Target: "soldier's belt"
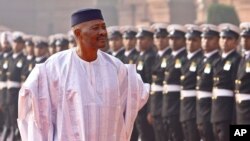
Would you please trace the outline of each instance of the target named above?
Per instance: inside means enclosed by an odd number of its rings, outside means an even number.
[[[0,81],[0,90],[6,88],[7,86],[6,82],[4,81]]]
[[[21,83],[20,82],[12,81],[7,81],[7,87],[8,89],[13,88],[20,88],[21,87]]]
[[[179,92],[181,90],[181,86],[179,85],[164,85],[163,88],[163,93],[167,94],[165,93],[169,92]]]
[[[235,95],[236,101],[236,102],[241,103],[243,101],[245,101],[250,100],[250,94],[240,93],[239,93]]]
[[[213,88],[213,97],[211,98],[216,99],[218,97],[233,97],[234,96],[234,92],[230,90],[224,89]]]
[[[211,98],[212,97],[212,93],[211,92],[203,91],[197,91],[197,97],[198,99],[207,98]]]
[[[196,90],[181,90],[181,99],[185,98],[186,97],[196,97],[197,94]]]
[[[151,91],[154,92],[162,92],[163,90],[163,86],[159,85],[153,84],[151,86]]]

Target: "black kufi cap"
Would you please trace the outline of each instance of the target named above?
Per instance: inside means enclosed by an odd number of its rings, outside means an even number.
[[[103,20],[103,17],[100,9],[83,9],[79,10],[73,13],[71,17],[71,27],[72,27],[83,22],[85,22],[93,20],[99,20],[97,19]]]

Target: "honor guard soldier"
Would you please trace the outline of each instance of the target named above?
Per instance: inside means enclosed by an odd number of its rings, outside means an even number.
[[[202,140],[207,141],[214,141],[214,137],[213,132],[211,121],[211,104],[212,100],[213,78],[213,71],[216,64],[220,58],[219,49],[219,32],[217,26],[210,24],[205,24],[201,26],[203,32],[201,36],[202,36],[202,47],[204,54],[203,61],[202,61],[198,71],[197,80],[197,84],[196,88],[197,92],[197,101],[196,105],[197,121],[199,133]]]
[[[46,40],[44,39],[38,39],[35,43],[35,47],[34,51],[35,57],[35,64],[39,64],[44,62],[48,59],[47,58],[48,44]],[[63,47],[65,45],[62,45],[64,43],[60,43]],[[60,41],[59,39],[58,41]]]
[[[162,109],[163,89],[163,85],[164,75],[165,69],[167,65],[167,61],[171,53],[171,50],[169,46],[168,37],[167,25],[163,23],[156,23],[151,26],[154,30],[154,42],[156,46],[157,50],[157,53],[154,65],[153,64],[152,75],[152,79],[151,90],[150,95],[151,93],[150,100],[150,112],[152,116],[153,120],[153,123],[152,123],[155,135],[155,137],[156,141],[166,141],[167,139],[167,135],[164,131],[163,127],[162,114]]]
[[[137,30],[135,27],[131,26],[124,26],[123,28],[122,26],[123,39],[123,43],[125,50],[124,55],[122,61],[125,64],[135,64],[139,53],[135,48],[137,40],[136,38]],[[133,129],[130,141],[138,141],[138,132],[136,126],[134,126],[134,129]]]
[[[10,121],[10,133],[9,135],[7,134],[11,139],[16,140],[20,139],[20,137],[17,125],[17,120],[18,108],[17,110],[18,104],[18,94],[21,87],[21,81],[22,83],[21,76],[26,70],[25,69],[26,61],[26,57],[23,53],[23,50],[25,46],[25,42],[23,38],[23,33],[18,32],[14,32],[13,35],[13,41],[12,48],[13,54],[8,59],[7,79],[7,95],[6,99],[8,114],[8,118]]]
[[[141,76],[144,83],[148,83],[151,84],[152,82],[152,66],[153,66],[156,55],[156,53],[153,49],[154,44],[153,41],[153,36],[154,34],[152,28],[151,28],[147,26],[139,26],[138,28],[138,32],[136,35],[139,51],[140,52],[136,63],[137,67],[137,71]],[[141,141],[153,141],[155,140],[154,133],[152,126],[152,119],[150,113],[149,107],[149,103],[147,103],[139,112],[138,114],[136,123]]]
[[[63,51],[68,49],[69,42],[67,38],[63,37],[59,37],[56,41],[55,46],[56,44],[56,52],[58,52]],[[46,48],[47,50],[47,47]]]
[[[236,91],[236,97],[235,95],[236,101],[236,112],[237,124],[250,124],[250,109],[249,111],[250,103],[250,58],[250,22],[240,23],[240,27],[242,31],[241,34],[241,40],[242,46],[244,49],[244,54],[239,65],[239,67],[236,80],[235,79]]]
[[[213,95],[212,100],[212,106],[211,121],[213,125],[213,130],[215,137],[216,141],[228,141],[230,136],[229,131],[229,125],[234,123],[235,117],[235,100],[234,95],[235,85],[235,81],[238,69],[238,66],[241,58],[240,54],[236,51],[239,41],[239,35],[240,31],[238,27],[228,23],[219,25],[220,33],[220,45],[222,53],[221,54],[221,58],[214,69]]]
[[[179,118],[180,116],[180,94],[181,88],[180,84],[181,70],[182,67],[185,63],[187,54],[186,50],[185,37],[186,29],[183,25],[174,24],[168,26],[169,38],[169,44],[172,50],[172,52],[168,60],[167,61],[167,65],[165,71],[165,76],[163,84],[164,84],[163,95],[163,100],[162,117],[163,115],[164,128],[168,128],[169,130],[168,131],[170,140],[177,141],[182,141],[183,139],[183,134]]]
[[[137,39],[136,40],[137,29],[135,27],[131,26],[125,26],[122,28],[123,32],[123,44],[125,48],[124,57],[123,56],[122,62],[126,64],[135,64],[139,53],[136,49],[136,45]]]
[[[198,70],[198,66],[200,65],[203,58],[203,56],[201,48],[201,34],[202,32],[199,26],[190,24],[184,26],[187,28],[187,32],[185,36],[186,38],[187,57],[187,61],[186,62],[182,67],[181,84],[182,88],[181,92],[180,111],[180,120],[182,124],[182,127],[184,135],[185,141],[200,141],[199,135],[196,122],[196,79]]]
[[[4,130],[6,130],[8,125],[7,123],[7,119],[6,114],[7,116],[7,109],[6,111],[7,106],[6,105],[7,87],[7,76],[8,62],[8,58],[11,54],[11,33],[9,32],[2,32],[0,35],[1,52],[0,65],[0,114],[1,114],[0,118],[0,140],[4,140],[1,137],[4,133]]]
[[[124,56],[125,49],[123,47],[123,41],[122,34],[119,27],[117,26],[111,26],[107,28],[108,32],[108,37],[110,50],[111,52],[109,53],[117,58],[122,61],[122,60]]]
[[[21,78],[22,76],[22,82],[24,82],[32,70],[34,66],[33,67],[35,57],[34,54],[34,43],[32,39],[33,38],[30,38],[25,40],[25,44],[26,60],[26,71],[22,74]]]

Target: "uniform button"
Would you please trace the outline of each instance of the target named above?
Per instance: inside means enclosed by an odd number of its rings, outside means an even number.
[[[197,85],[196,90],[199,90],[199,87]]]
[[[196,79],[199,80],[200,80],[200,76],[197,76]]]
[[[170,74],[168,72],[164,72],[165,76],[166,75]]]
[[[163,84],[166,84],[166,81],[163,81]]]
[[[185,78],[185,76],[183,75],[179,78],[182,80],[186,79]]]

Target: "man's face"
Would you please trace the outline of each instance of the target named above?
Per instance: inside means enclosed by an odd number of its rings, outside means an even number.
[[[24,42],[13,42],[12,47],[12,49],[14,53],[18,53],[22,51],[25,45]]]
[[[137,42],[139,47],[139,50],[142,51],[146,51],[153,43],[153,39],[152,39],[149,37],[140,37],[140,39],[139,37],[137,41],[139,42]]]
[[[114,37],[116,38],[109,39],[109,46],[112,51],[118,51],[121,47],[122,49],[123,44],[122,39],[121,37]]]
[[[134,48],[135,48],[137,40],[136,38],[123,38],[123,43],[126,50],[130,50]]]
[[[166,35],[165,37],[160,36],[156,36],[155,38],[154,36],[154,42],[157,48],[157,50],[162,50],[166,48],[167,46],[168,48],[169,43],[169,39]]]
[[[2,51],[4,52],[8,51],[11,47],[11,46],[10,42],[6,41],[1,43]]]
[[[47,48],[46,47],[40,48],[36,47],[34,50],[34,53],[36,57],[41,57],[46,55],[47,53]]]
[[[169,44],[172,49],[173,50],[177,50],[185,46],[185,38],[177,37],[170,37],[169,40]]]
[[[50,55],[52,55],[56,53],[56,48],[51,46],[50,46],[48,50]]]
[[[80,30],[80,34],[77,33],[76,36],[77,39],[80,44],[86,47],[90,47],[98,49],[99,48],[104,48],[106,44],[107,40],[107,33],[106,26],[103,20],[93,20],[91,21],[85,22],[78,25],[77,26],[77,30],[76,28],[75,32],[78,32],[79,28]]]
[[[194,52],[200,48],[201,46],[201,38],[199,37],[195,37],[191,38],[187,38],[186,41],[187,50],[190,52]]]
[[[236,49],[236,48],[238,44],[238,39],[231,37],[221,37],[220,40],[220,46],[222,51],[226,53],[227,52],[231,51],[232,49]]]
[[[246,36],[241,38],[241,43],[244,49],[246,50],[250,50],[250,36]]]
[[[210,52],[218,48],[219,46],[219,37],[215,36],[210,36],[212,37],[203,37],[202,40],[202,49],[206,52]]]
[[[27,54],[30,55],[34,55],[34,47],[32,46],[26,46],[25,49]]]

